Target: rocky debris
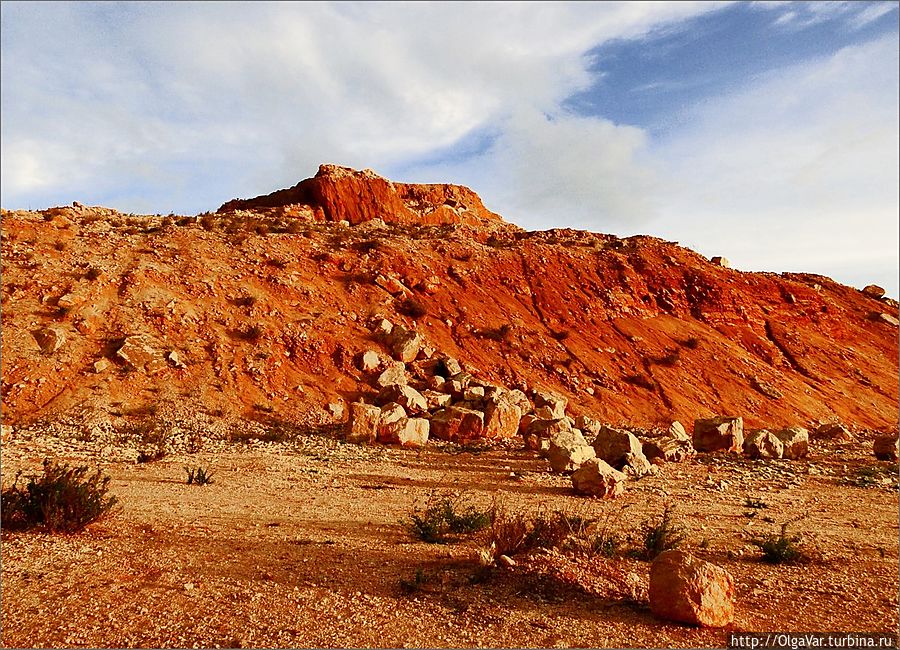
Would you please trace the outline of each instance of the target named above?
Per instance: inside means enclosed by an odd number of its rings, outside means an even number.
[[[381,359],[377,352],[373,350],[368,350],[361,353],[358,363],[358,368],[364,372],[373,372],[381,367]]]
[[[12,426],[4,424],[0,426],[0,442],[5,443],[9,442],[13,436],[14,430]]]
[[[696,450],[705,452],[722,450],[740,452],[743,446],[743,419],[739,417],[718,416],[713,418],[695,420],[693,439],[693,445]]]
[[[477,402],[483,399],[485,395],[484,387],[478,386],[473,386],[465,389],[463,393],[463,400],[471,402]]]
[[[396,296],[409,293],[408,289],[400,280],[393,276],[385,276],[381,274],[378,274],[375,279],[375,284],[379,286],[389,293]]]
[[[389,336],[388,343],[392,353],[397,360],[407,363],[414,361],[418,355],[423,345],[422,337],[416,332],[408,329],[401,325],[396,325]]]
[[[336,419],[341,419],[345,412],[345,407],[343,403],[339,402],[332,402],[328,403],[326,407],[331,416]]]
[[[394,326],[388,319],[380,318],[374,323],[373,332],[378,338],[385,339],[392,333]]]
[[[635,435],[627,431],[603,425],[592,444],[597,457],[602,459],[615,468],[620,469],[626,465],[626,455],[631,454],[633,458],[644,458],[641,443]]]
[[[574,490],[578,493],[603,498],[614,498],[623,494],[625,489],[625,482],[627,478],[625,474],[615,469],[599,458],[587,459],[577,470],[572,473],[571,478]]]
[[[401,421],[407,419],[407,415],[405,409],[400,405],[396,403],[388,403],[381,407],[377,430],[376,438],[379,442],[385,439],[390,439],[394,436],[390,430],[391,425]]]
[[[438,439],[464,443],[481,437],[484,429],[484,414],[479,411],[460,407],[452,406],[439,411],[432,416],[431,423],[431,435]]]
[[[870,284],[863,288],[862,292],[869,296],[877,299],[881,299],[885,294],[885,289],[879,286],[874,284]]]
[[[549,450],[549,439],[556,434],[573,429],[572,426],[567,418],[549,419],[544,419],[528,416],[530,421],[527,425],[523,436],[526,449],[539,452],[542,455]]]
[[[658,468],[650,463],[648,459],[642,453],[638,454],[630,453],[626,453],[624,460],[624,464],[622,470],[624,474],[639,478],[646,476],[658,474]]]
[[[733,578],[727,571],[709,562],[696,558],[686,551],[670,550],[660,554],[653,562],[650,573],[649,598],[651,611],[658,618],[706,627],[723,627],[731,623],[734,617],[735,587]]]
[[[375,385],[379,388],[384,388],[391,385],[402,384],[407,383],[406,367],[404,363],[399,361],[395,361],[389,363],[385,370],[375,379]]]
[[[851,442],[854,438],[852,434],[848,428],[842,424],[838,423],[826,423],[820,425],[812,431],[812,437],[817,438],[831,440],[838,442]]]
[[[784,453],[784,446],[778,436],[764,429],[751,432],[746,438],[743,445],[743,451],[746,456],[752,459],[782,458]]]
[[[166,355],[167,360],[173,367],[181,369],[187,366],[180,360],[180,356],[178,352],[174,350],[170,350]]]
[[[116,356],[130,368],[145,371],[152,374],[161,370],[165,367],[165,363],[161,356],[154,348],[149,338],[144,335],[127,336],[116,352]]]
[[[672,422],[667,431],[667,434],[672,438],[679,441],[691,442],[691,437],[687,433],[684,427],[678,420]]]
[[[450,377],[461,374],[463,371],[461,364],[455,358],[448,356],[444,356],[439,361],[443,371],[441,374]]]
[[[93,363],[92,366],[95,373],[99,374],[105,372],[111,365],[109,361],[105,358],[101,358]]]
[[[898,462],[898,452],[900,452],[900,439],[896,436],[890,435],[888,436],[880,436],[875,439],[873,445],[873,452],[876,458],[880,460]]]
[[[895,327],[900,326],[900,322],[895,316],[885,313],[874,313],[874,319],[885,323],[891,326]]]
[[[415,414],[420,414],[428,411],[428,403],[425,397],[420,393],[411,387],[405,384],[393,384],[385,387],[380,391],[376,399],[376,403],[382,405],[394,402],[401,405],[408,413]]]
[[[575,419],[575,428],[588,433],[595,435],[602,429],[602,423],[588,416],[580,416]]]
[[[715,256],[710,259],[712,264],[726,268],[730,268],[731,266],[730,261],[726,258],[722,256]]]
[[[66,335],[64,330],[59,327],[46,327],[33,332],[32,335],[43,353],[48,354],[54,353],[60,349],[66,340]]]
[[[404,417],[384,424],[379,429],[379,442],[390,444],[398,444],[404,447],[423,447],[428,441],[430,425],[429,420],[422,418],[409,418]]]
[[[755,390],[772,399],[781,399],[784,394],[772,385],[756,376],[751,377],[751,384]]]
[[[568,402],[566,398],[552,392],[544,390],[536,390],[533,395],[536,414],[540,417],[547,419],[557,419],[565,417],[565,412]],[[545,409],[543,415],[541,409]]]
[[[642,450],[645,457],[650,461],[657,459],[663,462],[681,462],[695,453],[689,439],[678,439],[670,437],[662,437],[642,442]]]
[[[429,411],[436,410],[450,405],[452,401],[452,397],[445,393],[434,390],[428,389],[421,392],[427,403]]]
[[[506,399],[490,402],[484,408],[484,436],[491,438],[510,438],[518,434],[521,412],[519,407]]]
[[[594,449],[588,445],[580,431],[573,429],[560,432],[550,438],[547,457],[553,471],[559,473],[573,472],[586,461],[596,456]]]
[[[349,416],[346,427],[346,441],[354,443],[370,443],[376,440],[378,432],[378,427],[382,414],[382,410],[376,406],[371,405],[359,402],[354,402],[350,404]]]
[[[808,454],[809,448],[809,438],[808,431],[802,427],[794,426],[774,432],[783,445],[783,458],[790,459],[799,459],[804,457]]]

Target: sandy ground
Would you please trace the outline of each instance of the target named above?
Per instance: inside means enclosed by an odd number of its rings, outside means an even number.
[[[285,443],[230,443],[223,449],[165,458],[155,463],[103,462],[120,504],[113,515],[72,536],[4,532],[2,536],[2,641],[4,646],[283,647],[523,647],[724,646],[728,631],[898,631],[898,496],[892,484],[864,488],[847,483],[871,467],[897,472],[864,452],[868,445],[814,446],[808,459],[800,461],[747,461],[736,456],[702,455],[684,463],[665,465],[659,475],[630,483],[624,497],[609,503],[573,496],[568,478],[547,473],[546,462],[512,444],[483,451],[447,446],[415,451],[347,445],[327,437],[310,434]],[[517,567],[480,572],[474,561],[479,535],[447,545],[429,545],[412,538],[405,525],[412,507],[431,495],[463,487],[472,500],[487,507],[497,498],[510,509],[568,508],[607,519],[636,545],[641,524],[671,502],[687,534],[686,547],[731,571],[737,585],[736,620],[727,630],[693,628],[655,620],[645,599],[650,563],[629,558],[577,557],[553,552],[518,559]],[[37,470],[44,455],[84,464],[95,452],[54,439],[12,440],[2,448],[2,483],[8,486],[19,469]],[[815,560],[796,566],[763,564],[749,539],[805,513],[795,528]],[[213,485],[186,485],[184,465],[201,465],[215,472]],[[400,587],[418,574],[428,581],[413,594]],[[769,507],[754,511],[745,505],[747,498],[763,500]]]

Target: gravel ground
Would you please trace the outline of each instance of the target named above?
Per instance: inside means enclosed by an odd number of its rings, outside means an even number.
[[[662,466],[659,475],[630,483],[623,498],[607,503],[573,496],[568,478],[550,474],[544,461],[510,443],[483,450],[434,445],[420,451],[346,445],[324,435],[297,435],[287,442],[205,442],[201,452],[171,454],[154,463],[135,464],[132,447],[25,432],[2,446],[2,480],[7,487],[19,470],[36,471],[44,457],[101,465],[120,504],[114,514],[74,536],[2,532],[2,642],[5,647],[246,647],[250,646],[315,647],[666,647],[724,646],[728,631],[898,631],[898,510],[896,468],[867,456],[862,444],[814,446],[809,459],[798,461],[753,461],[719,455],[702,455],[683,463]],[[641,525],[671,502],[693,552],[728,569],[736,579],[738,599],[735,623],[726,630],[698,629],[655,620],[646,599],[649,563],[627,557],[585,557],[553,551],[518,558],[515,568],[480,570],[474,559],[483,540],[477,535],[444,545],[426,545],[410,535],[405,524],[412,508],[432,495],[464,488],[469,499],[487,508],[497,499],[509,509],[567,508],[606,520],[630,545],[637,544]],[[794,529],[814,559],[802,565],[766,565],[750,540],[802,515]],[[200,487],[184,483],[185,465],[212,469],[215,483]],[[414,582],[419,575],[418,589],[402,589],[401,581]],[[747,498],[764,502],[766,508],[748,508]]]

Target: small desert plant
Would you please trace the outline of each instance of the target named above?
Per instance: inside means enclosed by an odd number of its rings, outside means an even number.
[[[753,499],[750,497],[746,497],[744,505],[746,508],[757,509],[764,509],[769,507],[768,504],[761,500],[757,499]]]
[[[42,526],[51,532],[74,533],[108,513],[118,500],[114,496],[107,496],[110,478],[101,474],[99,469],[90,475],[88,466],[73,467],[44,459],[42,476],[31,478],[24,488],[18,485],[19,475],[11,487],[3,490],[0,499],[2,503],[2,527],[10,529],[27,529]]]
[[[677,365],[679,361],[680,357],[680,353],[677,349],[669,353],[653,359],[653,363],[664,366],[669,367]]]
[[[154,462],[160,460],[166,456],[166,451],[161,446],[151,451],[140,451],[137,457],[137,463],[142,464]]]
[[[410,515],[409,529],[419,539],[427,543],[443,544],[451,540],[452,536],[476,532],[490,525],[490,513],[479,509],[468,501],[464,496],[441,496],[431,495],[422,510],[416,505]]]
[[[674,521],[672,514],[674,508],[670,505],[666,505],[659,521],[654,523],[650,522],[645,522],[643,529],[642,549],[640,555],[643,559],[651,560],[663,552],[678,547],[685,539],[683,528]]]
[[[758,547],[762,552],[763,561],[771,564],[794,563],[803,561],[807,559],[807,555],[799,545],[800,535],[788,535],[788,527],[804,517],[800,517],[786,522],[781,525],[779,533],[752,540],[752,544]]]
[[[417,299],[412,297],[407,297],[400,305],[398,310],[402,313],[414,319],[418,320],[428,314],[428,308],[424,303]]]
[[[500,342],[509,340],[512,330],[512,326],[507,323],[495,328],[487,328],[479,330],[477,333],[478,337],[489,339]]]
[[[700,345],[701,342],[699,338],[691,337],[680,343],[685,347],[689,349],[697,349]]]
[[[187,476],[186,483],[190,485],[192,484],[197,485],[207,485],[213,483],[212,477],[213,473],[206,470],[202,467],[192,468],[185,465],[185,469]]]
[[[433,579],[433,577],[429,575],[422,569],[418,568],[413,579],[409,579],[401,578],[399,582],[400,589],[404,594],[409,595],[415,594],[421,591],[425,585],[429,584]]]
[[[103,270],[97,267],[91,266],[87,271],[84,277],[90,281],[95,281],[103,274]]]

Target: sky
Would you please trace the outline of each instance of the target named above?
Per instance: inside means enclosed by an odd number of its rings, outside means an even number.
[[[323,161],[371,170],[397,181],[461,183],[477,190],[488,207],[528,230],[570,227],[626,236],[643,233],[673,240],[709,256],[724,255],[740,270],[817,272],[856,287],[877,283],[897,297],[900,281],[900,130],[898,2],[307,3],[21,2],[0,2],[0,202],[6,208],[41,208],[78,201],[140,213],[198,214],[234,198],[265,194],[313,175]]]

